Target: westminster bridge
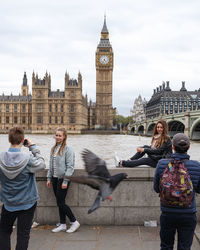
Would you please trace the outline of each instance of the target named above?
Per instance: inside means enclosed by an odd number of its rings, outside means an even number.
[[[188,111],[180,113],[163,116],[139,122],[134,123],[131,127],[131,133],[134,134],[138,134],[142,135],[151,136],[153,131],[153,129],[156,123],[159,119],[162,119],[166,121],[168,125],[168,133],[171,138],[174,134],[179,133],[181,132],[186,134],[193,140],[200,140],[200,110],[196,110],[194,111]]]

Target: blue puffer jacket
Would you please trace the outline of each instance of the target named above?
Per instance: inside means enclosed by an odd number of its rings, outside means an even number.
[[[186,154],[175,153],[171,155],[171,158],[173,158],[176,160],[181,160],[185,159],[188,161],[185,161],[185,165],[190,175],[193,185],[194,190],[194,194],[191,206],[188,208],[176,208],[168,207],[161,205],[161,209],[163,212],[180,213],[193,213],[197,211],[196,209],[195,192],[200,193],[200,165],[199,161],[189,160],[190,156]],[[157,193],[161,192],[159,190],[159,186],[160,178],[163,172],[168,165],[169,163],[169,159],[163,159],[158,162],[155,172],[154,179],[154,189]]]

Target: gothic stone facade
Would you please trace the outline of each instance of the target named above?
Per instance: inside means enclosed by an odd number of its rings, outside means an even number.
[[[138,98],[135,99],[134,103],[133,108],[130,112],[130,115],[134,118],[132,119],[136,122],[140,122],[145,120],[146,119],[145,112],[145,108],[146,102],[145,98],[143,101],[141,95],[139,95]]]
[[[87,114],[88,113],[87,96],[82,96],[82,77],[80,73],[78,75],[78,80],[74,79],[70,79],[68,73],[65,74],[65,86],[64,91],[56,90],[58,91],[51,91],[51,76],[47,72],[43,79],[39,79],[38,76],[33,73],[32,78],[32,95],[28,94],[28,87],[26,73],[24,75],[22,87],[21,91],[21,95],[17,96],[12,95],[8,96],[2,95],[0,98],[0,107],[1,111],[0,120],[0,130],[6,132],[10,127],[18,125],[23,127],[27,132],[38,133],[52,133],[59,126],[65,127],[68,132],[79,133],[83,129],[88,129]]]
[[[61,126],[66,128],[68,132],[79,133],[83,130],[87,129],[102,128],[107,129],[113,127],[113,118],[114,110],[112,107],[112,82],[113,60],[113,55],[112,48],[109,41],[109,35],[106,24],[106,19],[104,19],[104,24],[101,33],[101,38],[96,53],[96,103],[91,101],[88,103],[87,95],[83,97],[82,90],[82,77],[79,71],[78,79],[70,79],[68,73],[65,74],[64,92],[59,90],[55,91],[51,91],[51,78],[50,74],[46,73],[43,79],[38,78],[38,75],[33,72],[32,77],[32,96],[29,92],[26,73],[24,75],[21,92],[18,96],[12,95],[7,96],[3,94],[0,97],[0,132],[7,132],[9,128],[19,125],[23,127],[26,132],[35,133],[52,133],[57,127]]]
[[[113,62],[113,54],[112,47],[109,40],[109,33],[106,24],[106,19],[104,19],[104,23],[103,28],[101,32],[101,36],[100,41],[97,47],[96,54],[96,125],[98,128],[111,129],[113,126],[113,122],[114,110],[112,106],[112,84]]]

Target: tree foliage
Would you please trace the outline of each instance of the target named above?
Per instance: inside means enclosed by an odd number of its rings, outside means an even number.
[[[133,123],[133,119],[132,116],[129,116],[125,117],[121,115],[115,115],[114,122],[115,125],[121,125],[122,127],[126,126],[131,123]]]

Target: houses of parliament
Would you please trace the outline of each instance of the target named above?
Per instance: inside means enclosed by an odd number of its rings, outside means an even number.
[[[68,73],[65,73],[64,82],[64,91],[59,90],[55,91],[51,91],[51,78],[50,74],[46,73],[43,79],[40,79],[33,71],[32,78],[32,94],[29,93],[29,87],[26,74],[24,72],[23,81],[21,87],[21,94],[17,95],[0,95],[0,133],[7,132],[9,128],[16,126],[20,126],[24,128],[26,132],[33,133],[53,133],[57,127],[64,126],[69,133],[81,133],[81,131],[91,129],[111,129],[113,125],[114,110],[112,106],[112,84],[113,62],[113,51],[109,39],[109,34],[106,23],[106,18],[104,18],[104,22],[99,43],[96,52],[96,102],[88,101],[88,97],[82,94],[82,76],[80,72],[78,74],[77,79],[71,79]]]

